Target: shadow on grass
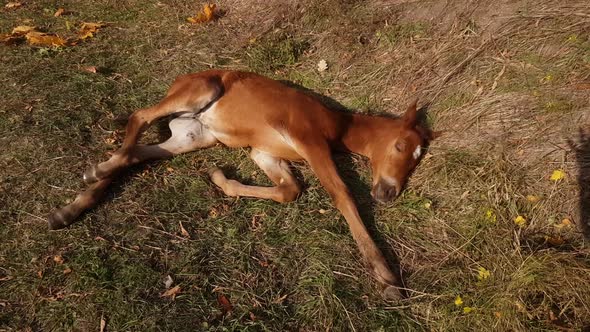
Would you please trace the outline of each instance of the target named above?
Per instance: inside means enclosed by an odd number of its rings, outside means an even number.
[[[579,186],[579,208],[580,218],[579,223],[581,230],[586,238],[586,239],[590,239],[590,131],[586,131],[580,127],[577,139],[575,142],[570,140],[569,143],[576,156],[576,160],[579,172],[577,181]]]

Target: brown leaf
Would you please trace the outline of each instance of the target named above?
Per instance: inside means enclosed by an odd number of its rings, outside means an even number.
[[[52,34],[48,34],[36,31],[29,31],[25,36],[30,45],[49,46],[55,46],[57,47],[66,46],[67,42],[66,40],[56,35]]]
[[[56,255],[53,257],[53,261],[59,265],[63,264],[64,262],[64,260],[62,256],[60,255]]]
[[[82,67],[82,70],[92,73],[97,73],[97,67],[93,66],[84,66],[86,67]]]
[[[256,317],[255,314],[250,311],[249,314],[251,320],[254,321],[258,318]]]
[[[180,228],[182,236],[189,238],[190,238],[190,235],[183,226],[182,224],[183,223],[179,221]]]
[[[63,274],[66,275],[70,274],[72,272],[71,268],[67,268],[63,270]]]
[[[64,8],[60,8],[54,13],[54,17],[58,17],[64,14],[65,11]]]
[[[20,2],[8,2],[4,7],[8,9],[15,9],[21,7],[23,4]]]
[[[555,236],[557,237],[551,236],[546,236],[545,238],[547,242],[548,243],[554,246],[559,246],[565,243],[565,240],[560,236]]]
[[[44,271],[40,270],[37,272],[37,276],[40,278],[44,277],[43,276],[43,272]]]
[[[177,286],[174,287],[169,289],[160,295],[160,297],[171,297],[172,300],[174,300],[177,294],[179,294],[181,291],[181,287],[177,285]]]
[[[100,332],[104,332],[106,327],[106,320],[104,319],[104,315],[101,315],[100,324]]]
[[[229,300],[228,301],[227,297],[222,294],[218,294],[217,299],[218,303],[221,305],[222,309],[223,315],[225,315],[229,313],[233,310],[233,307]]]
[[[2,277],[1,276],[0,281],[7,281],[13,279],[13,276],[4,276],[6,277]]]

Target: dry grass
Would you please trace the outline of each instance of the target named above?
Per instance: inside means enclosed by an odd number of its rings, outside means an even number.
[[[373,331],[406,330],[582,330],[590,327],[589,183],[590,11],[585,1],[370,1],[308,0],[301,2],[223,0],[217,4],[225,13],[217,22],[196,27],[184,23],[200,5],[182,0],[164,2],[127,0],[123,1],[34,1],[16,10],[1,10],[0,33],[27,22],[57,33],[68,33],[65,22],[104,21],[110,25],[89,42],[68,49],[0,46],[0,147],[0,241],[0,330],[97,330],[103,316],[109,331],[146,330],[330,330]],[[398,304],[384,303],[364,269],[345,224],[306,165],[294,165],[307,190],[297,202],[281,205],[261,200],[224,198],[209,182],[204,171],[213,164],[230,166],[233,176],[248,183],[269,183],[242,151],[218,147],[133,169],[117,183],[106,201],[68,230],[48,233],[44,218],[52,208],[63,204],[81,188],[80,174],[88,164],[104,159],[123,134],[121,121],[133,110],[157,102],[175,76],[212,67],[252,70],[279,79],[286,79],[330,97],[361,113],[399,113],[416,94],[427,107],[425,122],[444,133],[430,148],[403,195],[390,206],[374,206],[368,194],[369,173],[366,159],[337,157],[337,161],[357,198],[363,216],[387,252],[398,257],[410,297]],[[174,301],[160,297],[167,274],[183,289]],[[554,169],[564,169],[567,177],[556,184],[548,179]],[[234,305],[231,314],[224,316],[220,293]],[[57,19],[52,14],[60,6],[74,13]],[[326,59],[329,69],[321,74],[315,69],[319,60]],[[84,66],[97,66],[100,73],[92,74],[79,69]],[[480,267],[490,271],[489,279],[478,280]],[[522,228],[513,221],[518,214],[527,218]],[[159,134],[153,129],[145,140],[158,140]],[[464,299],[461,307],[453,304],[458,294]],[[529,202],[528,195],[539,196],[539,202]],[[565,217],[573,222],[571,226],[561,224]],[[182,236],[181,223],[190,236]]]

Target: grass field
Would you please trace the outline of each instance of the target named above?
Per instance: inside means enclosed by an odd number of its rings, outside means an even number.
[[[391,1],[306,0],[298,2],[271,0],[219,0],[219,19],[205,24],[186,23],[205,3],[185,0],[58,0],[24,0],[21,8],[0,8],[0,35],[22,24],[71,37],[83,21],[107,23],[91,38],[70,47],[0,45],[0,331],[100,331],[102,323],[107,331],[547,331],[590,330],[590,59],[590,8],[586,0],[536,1],[515,0]],[[48,232],[47,213],[73,199],[82,186],[81,175],[86,166],[106,159],[123,138],[125,118],[134,110],[156,103],[177,75],[210,68],[244,69],[287,80],[334,99],[356,112],[400,114],[415,95],[427,109],[426,123],[444,135],[432,143],[404,193],[390,206],[374,205],[368,193],[371,176],[365,159],[355,156],[335,156],[342,173],[356,198],[362,215],[388,256],[398,258],[409,297],[396,304],[385,302],[363,264],[344,221],[306,164],[293,165],[305,191],[297,201],[283,205],[264,200],[226,197],[207,179],[206,170],[214,164],[226,168],[233,177],[250,184],[271,184],[249,159],[247,150],[217,147],[137,167],[116,182],[105,201],[66,230]],[[165,124],[149,131],[143,141],[156,142],[166,135]],[[555,170],[563,172],[563,179],[550,180]],[[325,60],[329,69],[319,72],[318,61]],[[176,286],[177,296],[164,296]],[[55,18],[59,7],[67,12]]]

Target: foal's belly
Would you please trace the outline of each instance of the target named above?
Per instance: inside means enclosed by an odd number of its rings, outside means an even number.
[[[237,116],[236,111],[228,111],[224,108],[220,108],[214,103],[205,112],[198,114],[198,119],[220,142],[229,147],[250,147],[269,154],[275,157],[288,160],[299,160],[304,159],[296,152],[296,145],[289,135],[285,130],[281,131],[274,128],[263,119],[258,112],[249,112],[247,118]]]

